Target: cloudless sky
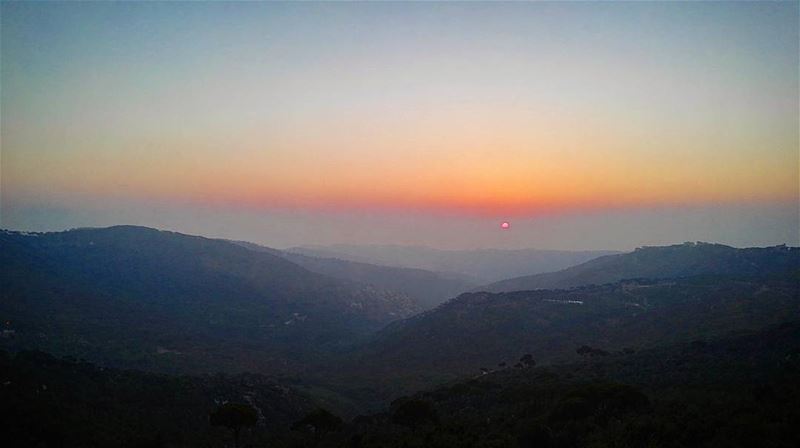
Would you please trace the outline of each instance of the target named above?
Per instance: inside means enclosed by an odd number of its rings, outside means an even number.
[[[737,245],[798,243],[800,184],[798,122],[798,2],[600,3],[410,3],[81,2],[3,3],[1,9],[2,227],[51,231],[68,227],[134,223],[208,235],[247,239],[280,247],[306,243],[393,243],[456,247],[627,248],[642,245],[707,239]],[[510,231],[499,230],[505,219],[513,223]]]

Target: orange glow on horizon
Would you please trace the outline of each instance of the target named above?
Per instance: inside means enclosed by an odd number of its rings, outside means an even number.
[[[463,137],[453,130],[452,139],[440,141],[441,135],[418,136],[415,147],[400,134],[391,145],[388,135],[372,143],[358,140],[362,150],[339,141],[334,150],[314,141],[292,141],[293,152],[280,146],[264,150],[265,143],[255,136],[237,144],[240,149],[223,158],[200,142],[173,141],[171,151],[164,151],[160,145],[148,151],[111,154],[98,150],[79,158],[65,150],[63,157],[4,159],[22,168],[6,177],[18,194],[38,195],[41,190],[104,197],[125,197],[190,202],[204,205],[252,208],[275,208],[407,210],[501,216],[550,214],[559,212],[723,203],[797,201],[797,173],[785,168],[784,159],[759,157],[758,151],[733,154],[720,164],[713,151],[700,152],[691,147],[671,151],[640,148],[623,135],[614,135],[610,129],[579,136],[570,133],[541,135],[514,128],[495,130],[506,137],[493,139],[486,130]],[[384,150],[371,152],[363,149],[375,146]],[[658,145],[665,146],[675,143],[669,140]],[[620,147],[630,148],[625,152],[616,151]]]

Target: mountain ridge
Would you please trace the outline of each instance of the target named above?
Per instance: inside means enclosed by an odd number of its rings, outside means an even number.
[[[559,271],[522,276],[495,282],[473,289],[473,291],[504,292],[539,289],[562,289],[585,285],[610,283],[626,279],[643,278],[666,278],[705,274],[756,274],[781,270],[788,271],[800,269],[800,248],[782,245],[765,247],[737,248],[720,244],[698,242],[661,246],[643,246],[631,252],[604,256]]]
[[[478,285],[477,280],[462,274],[447,272],[438,272],[415,268],[388,266],[336,258],[307,255],[275,249],[248,242],[235,241],[233,242],[254,250],[265,251],[286,259],[311,271],[341,279],[374,285],[377,287],[407,295],[413,298],[425,309],[430,309]]]
[[[310,357],[345,346],[384,326],[388,322],[420,311],[411,298],[312,272],[278,256],[255,252],[224,241],[135,226],[114,227],[34,234],[4,231],[0,235],[0,313],[14,327],[16,336],[9,342],[23,348],[42,348],[58,354],[72,354],[120,365],[158,370],[224,370],[241,371],[257,367],[269,371],[292,371],[301,367]]]
[[[485,283],[534,272],[548,272],[579,264],[599,256],[620,253],[615,251],[570,251],[527,249],[484,249],[452,250],[436,249],[422,246],[380,245],[333,245],[331,246],[307,246],[290,248],[285,251],[319,257],[336,258],[358,262],[435,271],[453,272],[475,278],[477,281]]]
[[[617,351],[629,348],[640,349],[716,336],[732,331],[753,330],[795,319],[800,311],[800,276],[783,274],[765,276],[699,276],[671,279],[637,279],[608,284],[579,287],[567,290],[539,290],[496,293],[486,292],[466,293],[432,310],[389,324],[362,346],[349,361],[366,385],[373,378],[391,378],[395,386],[393,393],[411,390],[432,383],[438,383],[503,363],[512,363],[525,353],[531,353],[541,363],[550,364],[577,361],[576,348],[586,345],[603,352]]]

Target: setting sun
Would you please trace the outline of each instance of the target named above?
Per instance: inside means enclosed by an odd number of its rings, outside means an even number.
[[[289,448],[800,447],[800,276],[800,3],[796,1],[0,1],[0,436],[8,447]]]

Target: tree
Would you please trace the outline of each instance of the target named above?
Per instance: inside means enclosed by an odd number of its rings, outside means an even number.
[[[292,429],[298,430],[309,427],[313,429],[315,438],[320,438],[326,433],[338,430],[342,427],[343,423],[341,418],[324,409],[320,408],[309,413],[302,419],[296,422],[292,425]]]
[[[553,436],[552,430],[547,426],[537,423],[532,423],[524,422],[522,427],[519,432],[517,439],[519,447],[524,448],[546,448],[552,446]]]
[[[213,426],[223,426],[232,430],[234,434],[234,446],[238,448],[240,432],[243,427],[252,427],[257,423],[258,419],[257,411],[251,406],[247,404],[242,404],[226,403],[219,407],[210,414],[210,424]]]
[[[587,357],[591,354],[593,350],[589,345],[584,345],[576,349],[576,353],[581,356],[585,358]]]
[[[589,357],[602,356],[607,356],[611,353],[601,349],[593,348],[587,345],[584,345],[576,349],[576,353],[580,355],[585,358]]]
[[[429,423],[438,423],[438,416],[435,409],[432,404],[426,401],[415,399],[402,400],[400,403],[395,402],[394,411],[392,415],[392,422],[415,429],[419,426]]]
[[[536,363],[531,354],[526,354],[520,358],[519,362],[523,365],[527,367],[533,367],[537,364]]]

